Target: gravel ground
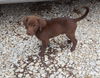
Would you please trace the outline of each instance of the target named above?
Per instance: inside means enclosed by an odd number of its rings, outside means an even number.
[[[100,2],[95,1],[95,0],[91,2],[83,0],[80,2],[75,1],[71,6],[64,4],[58,4],[52,3],[42,4],[32,3],[34,4],[28,3],[23,4],[7,5],[2,5],[0,9],[1,9],[0,24],[0,78],[100,78]],[[90,11],[87,17],[83,20],[79,22],[78,21],[78,25],[76,33],[76,38],[78,39],[78,43],[75,51],[71,53],[69,49],[70,49],[70,45],[67,44],[66,40],[67,40],[65,35],[60,35],[50,40],[50,47],[47,48],[45,57],[42,61],[38,55],[40,51],[40,47],[41,43],[35,36],[31,37],[27,35],[26,36],[26,31],[24,27],[20,25],[19,25],[18,21],[23,17],[27,15],[36,15],[49,19],[54,17],[69,16],[73,18],[78,18],[81,13],[78,16],[77,14],[73,12],[74,7],[79,7],[84,5],[89,7]],[[81,8],[81,12],[85,11]]]

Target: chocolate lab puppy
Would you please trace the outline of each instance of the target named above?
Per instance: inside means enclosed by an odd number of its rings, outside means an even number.
[[[26,16],[23,21],[23,23],[27,31],[27,34],[31,36],[35,35],[38,39],[42,41],[41,53],[40,51],[39,55],[42,56],[44,56],[44,52],[45,52],[47,45],[48,47],[49,39],[51,38],[59,35],[60,34],[67,34],[65,35],[69,38],[73,45],[72,46],[70,50],[71,52],[74,51],[77,44],[77,39],[75,37],[75,33],[77,26],[77,22],[86,17],[89,11],[89,8],[87,7],[81,7],[83,8],[87,9],[86,10],[85,14],[80,17],[75,19],[66,17],[62,17],[54,18],[49,20],[45,19],[35,16]]]

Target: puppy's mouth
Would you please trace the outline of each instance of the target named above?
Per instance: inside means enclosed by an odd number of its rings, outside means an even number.
[[[35,34],[31,33],[27,33],[29,32],[25,33],[30,36],[33,36]]]

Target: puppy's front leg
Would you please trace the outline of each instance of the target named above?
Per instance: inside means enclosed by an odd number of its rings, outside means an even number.
[[[45,40],[47,41],[42,41],[41,52],[40,51],[39,56],[44,57],[44,54],[49,42],[50,41]]]

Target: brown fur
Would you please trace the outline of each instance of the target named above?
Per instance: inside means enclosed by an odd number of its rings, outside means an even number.
[[[35,35],[36,35],[37,38],[42,41],[41,53],[40,51],[39,55],[41,56],[44,56],[44,53],[49,42],[49,39],[53,37],[58,36],[60,34],[66,34],[66,35],[70,40],[73,44],[73,45],[70,50],[72,51],[70,52],[74,51],[77,44],[77,41],[75,37],[75,31],[77,27],[77,21],[79,21],[87,16],[88,12],[89,12],[89,8],[87,7],[81,7],[83,8],[87,9],[86,10],[85,14],[82,16],[78,18],[74,19],[66,17],[56,18],[54,18],[50,20],[45,19],[35,16],[26,16],[23,21],[23,25],[24,24],[27,31],[27,34],[32,36]]]

